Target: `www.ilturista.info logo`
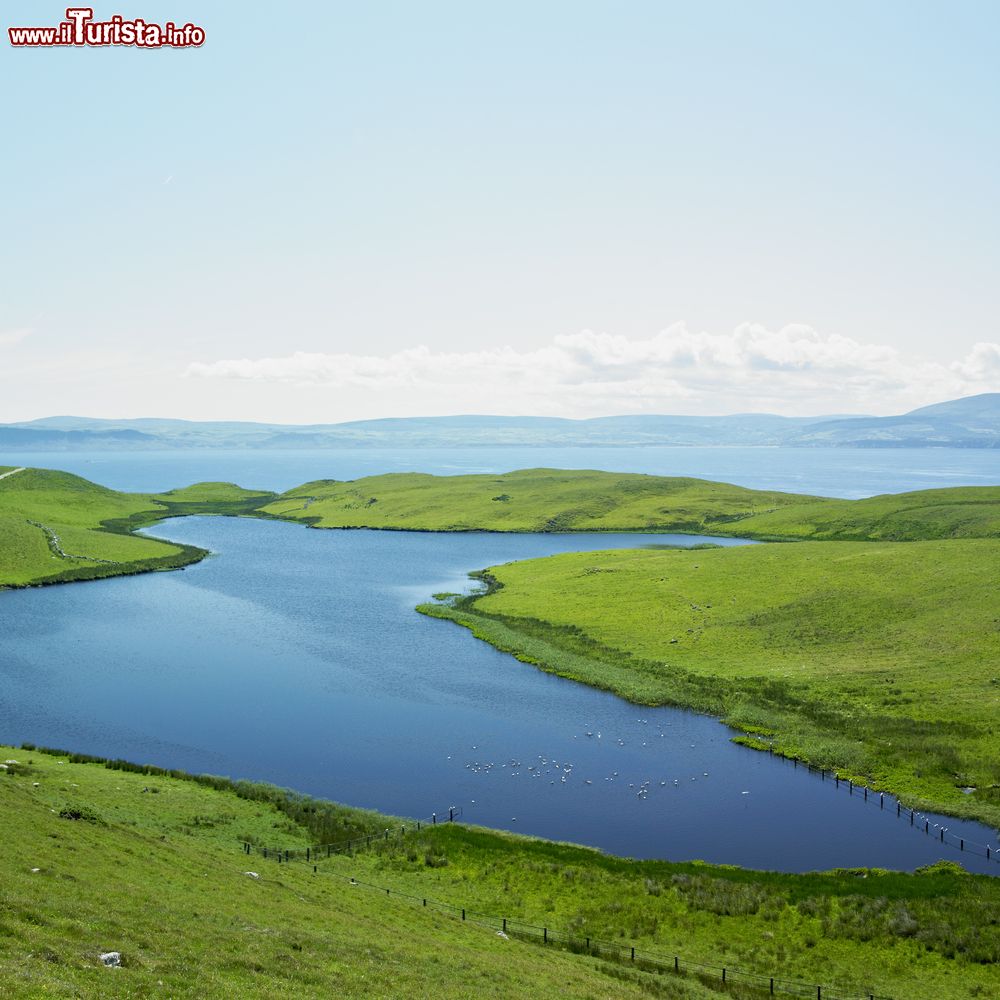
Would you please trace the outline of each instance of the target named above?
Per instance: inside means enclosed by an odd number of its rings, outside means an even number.
[[[189,23],[178,25],[172,22],[161,25],[140,19],[126,19],[116,14],[106,21],[95,21],[92,7],[71,7],[66,9],[66,20],[52,27],[9,27],[8,32],[11,45],[18,47],[91,46],[134,46],[142,48],[177,48],[196,47],[204,44],[206,33],[202,27]]]

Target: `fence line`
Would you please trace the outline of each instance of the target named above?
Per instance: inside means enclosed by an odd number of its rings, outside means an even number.
[[[820,780],[831,782],[835,790],[846,787],[848,795],[866,804],[877,805],[879,809],[908,822],[909,826],[922,831],[926,835],[933,836],[937,841],[958,851],[983,857],[989,862],[1000,864],[1000,850],[997,845],[979,843],[949,831],[947,827],[931,819],[929,814],[905,806],[900,799],[889,793],[877,792],[862,784],[856,784],[850,779],[840,778],[837,773],[820,767],[775,753],[772,745],[769,750],[772,755],[785,761],[795,768],[805,768],[811,773],[820,775]]]
[[[337,843],[310,845],[304,848],[288,849],[255,845],[247,841],[243,841],[243,852],[248,855],[256,853],[260,854],[266,859],[275,860],[279,863],[284,862],[299,861],[312,862],[357,848],[387,841],[391,838],[398,839],[409,833],[421,832],[425,828],[454,821],[462,815],[462,807],[451,806],[447,811],[440,814],[433,813],[429,819],[404,822],[397,828],[387,828],[381,833],[366,834]]]
[[[1000,865],[1000,845],[980,843],[950,831],[947,826],[932,819],[928,813],[905,806],[899,798],[889,793],[875,791],[866,785],[854,783],[852,779],[840,778],[836,772],[790,757],[775,753],[772,745],[768,752],[796,769],[803,768],[823,781],[829,781],[835,789],[846,788],[848,795],[873,806],[908,823],[910,827],[961,853],[965,853],[984,858],[987,862]],[[245,854],[260,853],[265,857],[288,861],[294,858],[303,858],[307,861],[364,846],[370,846],[379,835],[372,834],[358,837],[340,843],[313,845],[304,849],[290,850],[244,844]],[[426,826],[453,821],[462,815],[462,808],[451,806],[446,813],[434,814],[428,819],[402,824],[396,836],[421,831]],[[388,839],[392,835],[387,828],[380,839]]]
[[[757,990],[763,995],[782,995],[812,998],[819,1000],[891,1000],[889,996],[873,993],[842,992],[841,988],[756,973],[718,963],[702,963],[677,955],[663,955],[637,947],[573,933],[508,917],[503,917],[378,885],[323,869],[313,862],[313,873],[340,880],[355,888],[370,890],[391,899],[401,899],[494,931],[501,935],[558,947],[572,952],[632,965],[640,970],[662,974],[692,975],[707,983],[741,984]],[[296,860],[306,860],[303,855]]]

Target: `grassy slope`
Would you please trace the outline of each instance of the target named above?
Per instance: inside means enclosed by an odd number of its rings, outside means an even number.
[[[718,994],[687,978],[646,976],[629,968],[527,943],[343,883],[343,875],[485,912],[637,945],[650,951],[842,986],[858,993],[955,998],[996,996],[1000,990],[1000,946],[995,932],[1000,916],[1000,881],[943,871],[914,875],[854,872],[803,876],[756,873],[706,865],[624,861],[584,849],[469,828],[443,827],[366,852],[321,862],[320,874],[305,865],[281,865],[239,852],[238,839],[302,847],[308,834],[268,804],[173,778],[116,771],[33,752],[0,748],[0,757],[22,762],[0,774],[0,816],[7,840],[0,863],[0,994],[6,996],[341,997],[588,997],[665,996],[705,1000]],[[104,969],[97,955],[108,949],[123,953],[124,968]],[[66,807],[92,815],[94,822],[59,817]],[[360,827],[372,821],[371,813],[358,815]]]
[[[794,539],[819,539],[904,541],[957,538],[1000,537],[1000,486],[960,487],[884,495],[858,500],[825,499],[820,503],[805,505],[790,505],[774,511],[760,513],[738,524],[736,532],[752,537],[774,537]]]
[[[954,488],[875,497],[862,500],[836,500],[770,491],[758,491],[696,479],[602,472],[535,469],[499,475],[434,476],[416,473],[389,474],[344,482],[320,481],[297,487],[261,509],[264,513],[321,527],[360,527],[428,530],[567,531],[654,531],[704,532],[758,538],[868,540],[914,540],[957,537],[1000,537],[1000,487]]]
[[[132,535],[131,530],[173,515],[207,513],[248,513],[274,495],[245,490],[231,484],[201,484],[160,495],[127,494],[114,491],[73,475],[52,470],[28,469],[0,480],[0,587],[84,579],[181,566],[203,557],[203,550]]]
[[[490,595],[449,607],[427,606],[421,609],[471,627],[480,637],[550,669],[647,704],[675,703],[720,715],[734,724],[773,733],[779,750],[864,778],[907,798],[958,815],[974,815],[1000,826],[1000,603],[997,593],[1000,540],[954,540],[905,544],[829,542],[704,550],[644,550],[571,554],[511,564],[489,571],[502,586]],[[974,795],[962,794],[962,786],[977,786]]]
[[[388,474],[347,482],[323,481],[306,484],[287,493],[262,509],[266,513],[323,527],[361,527],[430,530],[563,531],[639,530],[671,530],[697,532],[725,527],[732,520],[792,503],[805,507],[813,499],[792,494],[758,491],[704,480],[602,472],[535,469],[496,475],[435,476],[415,473]]]
[[[504,942],[491,933],[350,890],[301,866],[278,866],[242,855],[236,839],[248,837],[295,846],[306,842],[304,833],[266,805],[181,781],[105,770],[102,766],[65,764],[39,754],[4,750],[3,756],[33,763],[16,775],[0,775],[0,812],[7,842],[0,864],[0,996],[198,997],[415,996],[432,994],[449,997],[494,996],[638,997],[642,991],[595,971],[594,964],[557,951],[543,955],[534,947]],[[123,953],[124,969],[103,969],[97,955],[108,949]],[[67,807],[89,810],[100,822],[63,819],[58,813]],[[259,882],[242,873],[259,869]]]

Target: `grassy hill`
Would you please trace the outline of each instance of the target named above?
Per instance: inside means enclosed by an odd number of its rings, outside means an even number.
[[[420,609],[469,627],[480,637],[557,673],[606,688],[640,703],[683,705],[722,716],[732,724],[766,736],[782,752],[863,777],[914,802],[1000,824],[1000,598],[997,591],[1000,540],[955,540],[943,542],[883,543],[820,542],[701,550],[643,550],[577,553],[515,563],[488,570],[493,586],[489,595]]]
[[[322,527],[360,527],[450,531],[479,530],[502,531],[644,531],[663,530],[697,532],[717,530],[757,512],[768,511],[790,504],[807,505],[815,498],[777,492],[760,491],[703,480],[581,470],[528,469],[501,475],[436,476],[417,473],[400,473],[369,477],[347,482],[321,481],[302,485],[262,508],[265,513]]]
[[[760,512],[740,522],[732,528],[733,533],[758,538],[904,541],[954,538],[1000,538],[1000,486],[956,487],[877,496],[858,500],[824,499],[817,503],[788,505],[774,510]]]
[[[836,995],[933,996],[939,1000],[996,996],[1000,991],[999,882],[944,865],[913,875],[860,871],[807,875],[757,873],[707,865],[625,861],[581,848],[458,826],[441,826],[357,852],[312,864],[281,864],[241,853],[241,840],[299,849],[310,843],[315,815],[331,813],[342,831],[381,829],[387,818],[308,801],[260,786],[197,783],[164,774],[113,769],[32,750],[0,748],[0,758],[19,762],[0,767],[0,815],[7,838],[0,865],[0,995],[12,997],[379,997],[615,998],[653,996],[706,1000],[720,994],[691,975],[652,975],[626,961],[613,962],[498,933],[472,910],[607,939],[668,956],[840,987]],[[469,908],[469,922],[439,911],[434,901]],[[104,968],[99,955],[119,951],[121,968]],[[761,994],[730,985],[726,995],[748,998]],[[410,901],[384,895],[385,888],[417,897]]]
[[[497,475],[436,476],[416,473],[387,474],[350,481],[318,481],[294,488],[262,508],[262,513],[325,528],[361,527],[441,531],[664,531],[719,534],[762,539],[910,540],[958,537],[1000,537],[1000,487],[952,488],[882,496],[850,501],[757,490],[703,480],[581,470],[532,469]]]
[[[0,469],[0,587],[68,581],[178,567],[202,558],[206,553],[194,547],[168,543],[131,534],[132,530],[166,517],[200,513],[248,513],[273,496],[223,483],[206,483],[159,495],[131,494],[117,492],[68,473],[51,470],[4,467]]]

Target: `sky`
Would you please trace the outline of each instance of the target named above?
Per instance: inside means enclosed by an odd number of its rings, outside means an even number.
[[[0,85],[5,96],[0,171],[0,422],[54,415],[325,422],[386,416],[475,413],[593,416],[623,413],[891,413],[1000,386],[1000,3],[984,1],[571,0],[250,4],[210,0],[95,0],[95,16],[196,23],[207,32],[203,47],[181,50],[12,48],[5,28],[56,24],[66,8],[43,0],[6,0],[1,12]]]

